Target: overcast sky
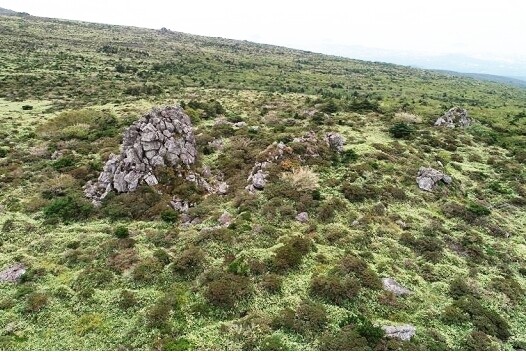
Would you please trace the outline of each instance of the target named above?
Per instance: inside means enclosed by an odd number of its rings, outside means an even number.
[[[460,54],[480,59],[496,61],[511,65],[522,63],[526,66],[526,0],[469,1],[455,0],[364,0],[360,1],[312,0],[294,1],[280,0],[244,1],[226,0],[222,1],[202,0],[169,1],[151,0],[136,1],[132,0],[0,0],[0,7],[27,12],[31,15],[154,28],[165,27],[175,31],[253,41],[309,50],[341,54],[341,47],[352,47],[348,56],[352,56],[352,48],[361,47],[382,49],[386,52],[400,52],[409,55],[427,55]]]

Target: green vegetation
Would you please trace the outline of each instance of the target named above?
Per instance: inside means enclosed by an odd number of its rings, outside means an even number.
[[[287,350],[518,349],[526,347],[526,168],[526,89],[393,65],[359,61],[258,44],[161,31],[29,17],[0,17],[0,271],[19,261],[28,268],[18,283],[0,283],[0,348],[14,350],[40,349]],[[207,194],[172,169],[158,167],[159,186],[141,186],[133,193],[110,193],[98,208],[84,198],[83,185],[97,178],[110,153],[118,153],[124,129],[154,106],[182,105],[194,124],[199,153],[197,169],[219,175],[230,185],[225,195]],[[267,186],[253,195],[246,192],[247,178],[255,163],[265,161],[275,141],[287,144],[282,157],[268,168]],[[434,120],[454,105],[466,108],[476,123],[466,129],[433,127]],[[431,192],[420,191],[414,181],[420,166],[440,168],[454,180],[450,185],[440,184]],[[417,334],[408,342],[386,337],[381,326],[414,324]],[[381,287],[383,277],[392,277],[412,290],[410,295],[397,296]],[[328,131],[339,133],[347,140],[340,154],[328,147],[323,139]],[[169,205],[174,195],[193,204],[187,214],[176,213]],[[220,227],[218,219],[225,211],[231,215],[230,223]],[[317,143],[299,140],[313,130]],[[295,219],[301,211],[309,214],[304,223]]]

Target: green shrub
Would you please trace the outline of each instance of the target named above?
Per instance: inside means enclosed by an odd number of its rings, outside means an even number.
[[[272,263],[273,268],[278,271],[285,271],[291,269],[297,268],[301,263],[304,256],[308,254],[312,247],[312,240],[298,236],[294,236],[286,241],[283,246],[280,247],[276,250],[276,254],[273,258]]]
[[[452,298],[457,299],[463,297],[463,296],[472,295],[473,293],[471,289],[466,283],[464,278],[458,278],[454,279],[450,284],[449,293]]]
[[[67,195],[67,196],[58,198],[52,201],[50,204],[43,208],[44,217],[49,221],[56,221],[61,220],[65,222],[85,220],[93,213],[93,206],[86,200],[79,197]]]
[[[184,338],[178,338],[174,339],[170,338],[166,338],[162,340],[162,350],[165,351],[181,351],[192,350],[192,345],[190,341]]]
[[[286,308],[278,313],[278,314],[274,319],[272,323],[275,327],[292,331],[299,334],[314,333],[322,331],[325,327],[328,321],[327,313],[323,305],[321,304],[310,301],[302,301],[295,311],[289,308]]]
[[[259,346],[258,350],[265,351],[286,351],[291,350],[279,335],[272,335],[264,338]]]
[[[145,283],[154,283],[157,279],[163,268],[163,265],[155,258],[146,258],[137,265],[134,269],[132,273],[132,277],[136,282]]]
[[[493,342],[488,335],[481,331],[472,331],[466,340],[465,345],[466,350],[475,351],[493,351],[498,349],[496,345]]]
[[[78,291],[88,288],[101,288],[105,286],[110,283],[114,276],[112,272],[104,268],[92,266],[85,268],[79,275],[73,284],[74,288]]]
[[[270,293],[277,293],[281,291],[282,282],[283,280],[281,276],[274,274],[271,273],[264,276],[261,281],[261,287],[265,290]]]
[[[473,214],[479,217],[488,215],[492,212],[489,209],[480,204],[475,203],[472,203],[468,204],[467,210]]]
[[[403,138],[407,138],[411,136],[414,132],[414,128],[408,124],[404,122],[398,122],[389,128],[389,132],[391,136],[398,139]]]
[[[101,208],[101,212],[105,215],[114,220],[124,219],[143,220],[150,220],[158,215],[159,212],[165,209],[165,205],[162,201],[162,197],[150,187],[146,186],[140,186],[136,191],[127,193],[118,194],[110,193],[104,201]]]
[[[173,272],[178,275],[181,275],[188,278],[192,278],[196,276],[203,268],[205,261],[205,253],[199,248],[195,246],[192,246],[187,249],[183,251],[175,257],[172,268]]]
[[[344,351],[361,350],[363,351],[371,349],[366,338],[360,335],[358,331],[351,326],[346,326],[336,332],[327,332],[323,334],[319,340],[319,349],[329,351],[333,350],[338,351]]]
[[[177,222],[179,218],[179,214],[174,210],[173,209],[169,209],[164,211],[161,213],[161,219],[166,222],[172,224]]]
[[[121,309],[126,310],[135,306],[138,302],[135,293],[131,291],[127,290],[122,290],[120,293],[118,304]]]
[[[114,232],[114,236],[121,239],[129,237],[130,234],[128,228],[122,225],[115,228]]]
[[[524,295],[524,291],[520,285],[515,279],[511,278],[494,278],[491,282],[492,286],[497,290],[505,294],[509,298],[512,303],[516,304],[522,301]]]
[[[310,288],[311,294],[322,298],[334,304],[341,304],[345,301],[355,298],[361,288],[360,283],[357,279],[350,277],[340,277],[334,274],[330,275],[322,276],[315,276],[311,279]]]
[[[48,303],[48,296],[46,293],[40,292],[34,292],[30,294],[29,294],[26,300],[25,311],[28,313],[36,313],[42,310]]]
[[[508,339],[511,335],[508,323],[496,312],[490,309],[483,307],[477,299],[471,296],[465,296],[453,302],[453,305],[459,308],[470,316],[472,322],[475,327],[486,334],[495,336],[504,341]]]
[[[218,307],[227,309],[232,308],[240,301],[248,298],[252,291],[252,287],[250,279],[246,277],[230,273],[223,273],[207,284],[205,292],[205,298],[213,305]]]

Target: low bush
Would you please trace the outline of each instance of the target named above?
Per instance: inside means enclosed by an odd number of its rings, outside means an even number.
[[[411,136],[414,132],[414,127],[404,122],[398,122],[389,128],[389,132],[391,136],[398,139],[403,138],[407,138]]]
[[[524,291],[520,285],[515,279],[510,277],[506,278],[496,278],[492,279],[491,284],[495,289],[504,294],[509,298],[512,303],[516,304],[522,301],[524,295]]]
[[[311,279],[310,288],[311,294],[324,299],[333,304],[341,304],[347,300],[355,298],[361,288],[360,283],[357,279],[350,277],[340,277],[336,275],[332,275],[328,275],[320,276],[316,276]]]
[[[183,276],[187,278],[191,278],[195,277],[198,273],[202,271],[205,260],[205,254],[199,247],[192,246],[178,254],[174,259],[172,269],[175,274]]]
[[[27,296],[25,308],[26,313],[36,313],[42,310],[48,303],[48,296],[46,293],[40,292],[33,292]]]
[[[252,292],[252,285],[250,279],[244,276],[228,273],[223,273],[208,283],[204,294],[206,299],[214,306],[226,309],[232,308],[242,300],[247,299]]]
[[[86,220],[93,212],[93,206],[88,201],[77,196],[66,196],[64,197],[57,198],[48,205],[43,208],[43,214],[47,221],[56,222],[61,220],[65,222]]]
[[[274,274],[270,273],[270,274],[265,275],[262,279],[260,284],[263,289],[270,293],[277,293],[281,291],[282,283],[283,280],[281,276]]]
[[[295,311],[290,308],[282,309],[273,320],[272,325],[277,328],[280,328],[294,332],[299,334],[314,333],[322,331],[325,327],[328,321],[327,313],[323,305],[321,304],[310,301],[302,301]]]
[[[138,301],[134,292],[127,290],[123,290],[120,292],[118,304],[121,309],[126,310],[131,308],[137,305]]]
[[[309,239],[298,236],[287,239],[283,246],[279,247],[276,251],[276,253],[272,260],[272,266],[274,270],[280,271],[284,271],[296,268],[301,264],[303,257],[309,253],[313,246],[312,241]]]
[[[496,312],[481,305],[477,299],[471,296],[465,296],[453,302],[453,305],[469,315],[471,321],[476,328],[485,333],[496,337],[504,341],[508,339],[511,335],[509,324]]]
[[[133,269],[132,276],[133,280],[140,283],[152,283],[156,281],[164,266],[155,258],[147,258],[142,261]]]
[[[130,234],[128,228],[122,225],[115,228],[114,232],[114,236],[120,239],[129,237]]]

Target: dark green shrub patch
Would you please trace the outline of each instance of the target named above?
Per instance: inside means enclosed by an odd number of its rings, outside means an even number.
[[[281,310],[273,320],[272,325],[277,328],[281,328],[287,330],[300,334],[305,334],[319,332],[323,330],[328,321],[327,313],[323,305],[310,301],[304,301],[294,310],[288,308]]]
[[[274,270],[280,271],[284,271],[297,268],[301,263],[304,256],[308,254],[313,247],[312,241],[310,239],[298,236],[295,236],[285,241],[284,245],[278,248],[275,255],[272,260],[272,266]]]
[[[230,273],[221,273],[208,284],[205,290],[204,295],[211,304],[220,308],[229,309],[234,307],[241,301],[248,298],[252,292],[252,285],[250,279],[246,277]]]
[[[43,208],[44,217],[49,221],[54,222],[61,220],[65,222],[86,220],[93,212],[93,206],[86,200],[78,196],[73,196],[69,195],[67,196],[54,199],[51,203]]]

